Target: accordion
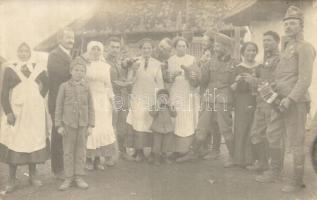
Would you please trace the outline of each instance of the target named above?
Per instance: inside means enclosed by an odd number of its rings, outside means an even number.
[[[280,104],[283,97],[281,96],[273,90],[272,85],[268,82],[261,82],[263,83],[259,84],[258,89],[257,89],[261,98],[267,103],[273,107],[276,111],[280,112]]]

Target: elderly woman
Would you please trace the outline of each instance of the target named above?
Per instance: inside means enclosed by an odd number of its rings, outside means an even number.
[[[245,167],[252,163],[250,134],[256,103],[256,86],[252,83],[248,77],[255,75],[256,68],[259,64],[254,60],[258,52],[258,48],[256,44],[252,42],[247,42],[242,45],[241,52],[243,60],[241,63],[234,67],[234,71],[235,81],[231,86],[234,91],[234,96],[235,100],[234,105],[235,110],[234,127],[234,149],[233,158],[234,164],[241,167]]]
[[[114,97],[110,75],[110,70],[111,66],[106,63],[103,57],[104,48],[102,43],[97,41],[92,41],[88,43],[87,49],[87,53],[80,57],[86,62],[87,66],[86,78],[92,93],[93,102],[95,109],[95,126],[92,131],[92,134],[88,136],[87,141],[87,157],[86,168],[89,170],[98,169],[103,170],[104,166],[101,164],[100,157],[105,157],[105,164],[109,166],[114,166],[114,158],[116,155],[116,139],[113,128],[112,123],[113,97]]]
[[[193,56],[186,54],[187,44],[186,40],[180,37],[175,40],[174,45],[177,54],[169,58],[168,63],[168,70],[169,82],[171,83],[170,90],[170,96],[171,104],[174,105],[177,113],[177,117],[175,119],[175,133],[174,131],[175,138],[174,143],[175,141],[174,157],[178,157],[176,161],[182,161],[184,156],[188,153],[194,137],[195,129],[197,125],[200,100],[199,99],[199,91],[197,77],[192,77],[193,69],[197,68],[195,59]],[[192,71],[189,73],[187,72]]]
[[[137,63],[139,66],[136,72],[136,79],[132,89],[131,98],[131,105],[129,113],[127,119],[127,123],[131,125],[134,131],[134,140],[132,145],[136,150],[136,161],[141,161],[145,158],[144,151],[146,147],[152,147],[152,136],[151,125],[153,120],[149,112],[151,107],[155,102],[156,92],[164,87],[163,82],[161,67],[161,63],[157,60],[152,57],[153,45],[151,39],[143,39],[140,43],[141,55],[138,59]],[[149,156],[146,158],[150,159],[152,157]]]
[[[16,171],[18,165],[28,165],[29,169],[29,183],[35,186],[41,186],[42,182],[35,177],[36,168],[36,164],[43,163],[49,158],[49,148],[46,142],[46,135],[48,129],[47,124],[47,112],[44,98],[48,90],[47,83],[48,79],[44,67],[31,62],[31,50],[29,44],[23,43],[18,47],[17,56],[19,60],[5,69],[3,80],[3,88],[1,94],[1,101],[3,110],[6,117],[2,117],[2,122],[0,136],[0,160],[9,165],[9,182],[6,188],[7,192],[11,192],[15,189]]]

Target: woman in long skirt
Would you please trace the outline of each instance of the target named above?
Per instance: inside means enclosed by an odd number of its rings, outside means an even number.
[[[130,101],[131,105],[127,119],[127,123],[131,125],[134,131],[134,137],[133,146],[136,150],[136,161],[142,161],[145,157],[144,153],[146,148],[151,148],[152,146],[153,134],[152,136],[151,126],[153,119],[149,112],[151,108],[155,101],[156,92],[164,87],[161,68],[161,63],[157,60],[152,57],[153,45],[151,39],[143,39],[140,43],[141,52],[142,56],[138,58],[137,63],[139,66],[136,72],[136,80],[133,86]],[[147,156],[148,161],[151,161],[150,156]]]
[[[49,158],[49,147],[46,140],[48,131],[48,116],[45,101],[45,96],[48,90],[47,83],[48,79],[44,67],[30,61],[31,55],[31,50],[28,44],[23,43],[18,47],[17,55],[19,61],[10,65],[5,70],[3,80],[3,86],[1,94],[1,103],[5,115],[2,118],[0,137],[0,161],[9,164],[9,180],[6,191],[11,192],[15,189],[16,183],[15,184],[16,176],[17,166],[22,165],[28,165],[29,169],[29,183],[35,186],[41,186],[42,184],[40,180],[36,178],[35,172],[36,170],[36,164],[43,163]]]
[[[193,139],[198,120],[198,115],[200,103],[199,94],[199,89],[191,84],[189,79],[185,74],[184,68],[190,68],[196,65],[195,59],[193,56],[186,54],[187,44],[186,40],[180,37],[175,40],[174,46],[176,49],[176,55],[169,58],[168,63],[168,70],[169,78],[171,83],[170,92],[170,96],[171,104],[174,105],[177,113],[177,117],[175,119],[174,146],[174,154],[177,159],[176,161],[182,161],[182,157],[186,156],[190,149]]]
[[[235,116],[234,121],[234,164],[241,167],[245,167],[252,163],[251,145],[250,136],[251,127],[253,120],[254,113],[256,105],[256,87],[252,83],[248,77],[255,75],[255,71],[258,64],[255,60],[255,58],[258,52],[258,48],[256,44],[252,42],[247,42],[242,46],[241,51],[243,58],[243,62],[238,65],[234,68],[235,79],[235,83],[231,86],[234,91],[235,102],[234,103]]]
[[[108,166],[113,166],[115,163],[115,159],[117,152],[116,143],[116,139],[113,128],[112,123],[112,113],[113,107],[112,105],[114,96],[110,76],[110,66],[105,61],[103,57],[104,48],[102,43],[97,41],[92,41],[88,43],[87,50],[87,54],[81,57],[87,62],[87,69],[86,76],[89,86],[91,90],[93,101],[95,109],[95,126],[92,131],[92,134],[88,136],[87,141],[87,162],[86,167],[88,170],[97,169],[103,170],[105,168],[101,163],[101,157],[105,157],[105,164]]]

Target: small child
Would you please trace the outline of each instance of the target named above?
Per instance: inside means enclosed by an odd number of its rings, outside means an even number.
[[[60,185],[59,190],[65,191],[75,182],[78,187],[84,189],[88,189],[88,184],[83,179],[86,155],[86,143],[88,135],[90,135],[95,122],[95,116],[93,103],[91,93],[87,83],[84,79],[86,71],[86,65],[79,59],[75,59],[71,64],[71,74],[72,76],[70,80],[62,84],[59,89],[57,98],[55,116],[55,125],[57,128],[59,134],[63,136],[64,163],[65,179],[61,186]]]
[[[169,93],[167,89],[162,89],[157,92],[157,101],[155,105],[153,105],[150,114],[153,118],[153,123],[152,121],[151,129],[153,132],[153,144],[152,151],[154,155],[154,163],[158,166],[163,158],[167,162],[168,162],[167,158],[167,154],[170,141],[173,135],[174,129],[174,124],[171,117],[176,117],[177,114],[173,106],[170,105],[169,98]]]

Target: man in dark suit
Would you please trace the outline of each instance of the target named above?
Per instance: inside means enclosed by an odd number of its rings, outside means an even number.
[[[70,73],[69,69],[71,60],[71,56],[70,52],[73,47],[74,43],[74,32],[70,29],[63,29],[58,35],[58,41],[59,45],[55,49],[51,51],[48,57],[48,62],[47,66],[49,81],[49,89],[48,102],[49,112],[52,118],[53,123],[55,120],[55,114],[56,100],[59,87],[63,82],[67,81],[70,77]],[[63,149],[62,136],[58,134],[54,124],[53,125],[51,141],[51,167],[52,171],[57,178],[62,178],[64,169],[63,162]]]

